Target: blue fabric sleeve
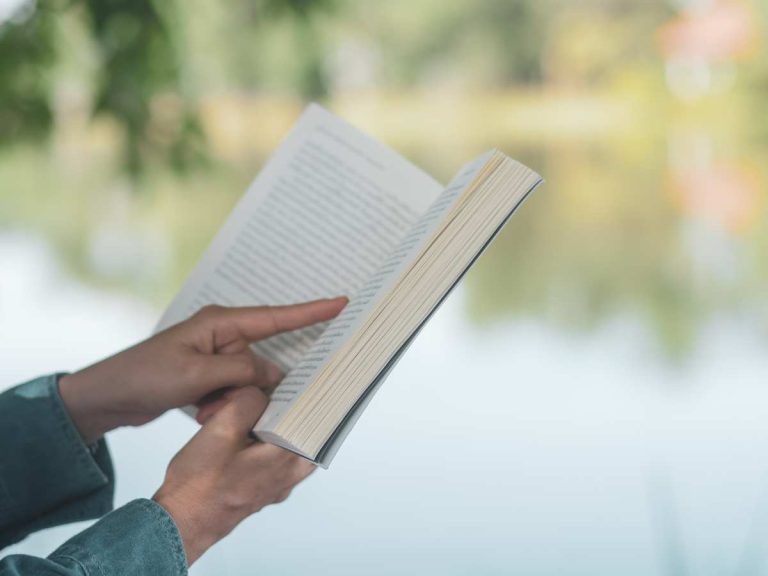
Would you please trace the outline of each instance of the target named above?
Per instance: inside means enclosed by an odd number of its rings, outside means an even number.
[[[165,510],[152,500],[136,500],[112,512],[114,489],[114,473],[107,445],[103,439],[92,446],[85,445],[67,412],[58,391],[58,375],[50,375],[27,382],[0,394],[0,549],[21,540],[32,532],[52,526],[104,516],[101,520],[69,540],[46,559],[18,554],[0,559],[0,576],[126,576],[137,575],[175,576],[187,574],[186,558],[181,537],[173,520]]]
[[[0,394],[0,549],[21,540],[31,533],[41,529],[72,522],[97,518],[112,510],[114,489],[114,473],[107,445],[103,439],[91,447],[85,445],[67,412],[58,391],[58,375],[48,375],[20,385]]]
[[[174,521],[164,509],[152,500],[141,499],[133,501],[109,514],[89,528],[69,540],[46,559],[22,555],[9,556],[0,560],[0,576],[186,576],[188,572],[183,545]]]

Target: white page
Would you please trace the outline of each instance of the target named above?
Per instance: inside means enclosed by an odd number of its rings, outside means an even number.
[[[282,417],[332,356],[354,333],[367,318],[375,306],[385,295],[422,248],[425,241],[433,235],[457,200],[477,176],[493,153],[489,151],[463,168],[447,187],[437,196],[431,206],[424,212],[372,276],[352,298],[350,303],[306,353],[301,361],[284,379],[272,395],[272,401],[254,429],[260,437],[276,442],[276,438],[271,433]]]
[[[246,192],[157,326],[158,331],[187,318],[206,304],[233,306],[287,304],[340,295],[355,295],[441,191],[441,185],[390,149],[355,129],[317,105],[310,105],[281,145]],[[268,339],[253,346],[256,352],[273,360],[286,371],[295,366],[326,326],[317,326]]]

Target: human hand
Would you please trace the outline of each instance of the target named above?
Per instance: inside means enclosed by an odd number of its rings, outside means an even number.
[[[279,367],[252,353],[248,345],[282,332],[300,328],[335,317],[347,303],[346,297],[286,306],[227,308],[216,306],[206,307],[189,319],[153,336],[135,346],[73,374],[62,377],[59,383],[61,397],[80,434],[87,443],[93,442],[107,432],[120,426],[145,424],[170,409],[198,403],[212,393],[225,388],[255,385],[266,390],[273,388],[282,377]],[[200,421],[211,416],[211,408],[200,412]]]
[[[267,406],[268,400],[261,390],[251,385],[225,393],[225,404],[209,418],[200,430],[169,464],[164,482],[153,498],[160,505],[169,513],[176,523],[184,545],[189,566],[195,562],[208,548],[228,534],[240,521],[270,504],[280,502],[287,498],[293,487],[309,475],[315,467],[312,463],[276,446],[254,441],[247,436]]]

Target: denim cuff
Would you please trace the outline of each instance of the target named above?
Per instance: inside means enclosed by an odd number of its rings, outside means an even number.
[[[181,538],[175,523],[166,510],[152,500],[137,499],[110,513],[93,525],[68,541],[48,557],[54,561],[76,563],[82,568],[83,573],[95,576],[186,576],[188,572],[186,557]]]
[[[52,526],[100,517],[112,509],[114,486],[114,472],[106,443],[102,438],[90,448],[86,446],[68,414],[58,391],[58,373],[27,382],[0,394],[0,548],[20,540],[35,531]]]

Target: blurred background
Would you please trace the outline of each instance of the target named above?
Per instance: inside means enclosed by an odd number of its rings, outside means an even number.
[[[328,471],[320,471],[285,503],[251,518],[193,568],[192,574],[569,574],[768,575],[768,3],[763,0],[421,0],[236,0],[225,3],[200,0],[0,0],[0,389],[49,371],[73,370],[145,337],[251,179],[308,102],[315,99],[397,150],[444,182],[469,158],[496,146],[539,171],[547,181],[512,220],[400,363]],[[117,504],[154,493],[169,458],[195,430],[193,423],[176,413],[142,429],[114,432],[111,444],[118,472]],[[83,524],[39,533],[11,551],[45,555]]]

